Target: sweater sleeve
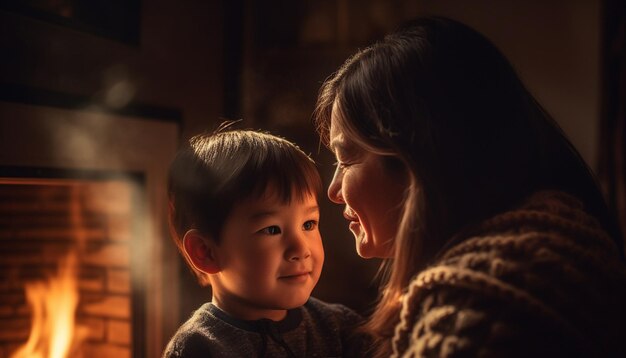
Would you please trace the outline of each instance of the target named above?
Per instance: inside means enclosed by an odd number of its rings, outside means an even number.
[[[623,340],[626,335],[626,269],[610,239],[580,207],[553,197],[521,209],[500,215],[482,224],[466,239],[456,246],[447,250],[435,263],[412,280],[403,298],[400,321],[396,327],[392,343],[394,357],[506,356],[511,357],[546,356],[626,356]]]
[[[498,295],[472,287],[460,285],[439,285],[431,282],[429,287],[413,288],[401,313],[402,317],[394,338],[394,357],[462,357],[470,356],[493,357],[518,357],[564,355],[562,344],[565,337],[558,337],[559,327],[554,326],[555,322],[546,318],[512,296],[507,298],[506,294]],[[442,275],[441,271],[431,272],[436,275]],[[571,344],[565,347],[575,348],[575,344]]]

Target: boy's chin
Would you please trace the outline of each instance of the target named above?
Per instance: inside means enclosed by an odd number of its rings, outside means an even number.
[[[304,295],[296,297],[291,297],[283,303],[283,309],[294,309],[303,306],[308,300],[310,296],[310,294],[306,295]]]

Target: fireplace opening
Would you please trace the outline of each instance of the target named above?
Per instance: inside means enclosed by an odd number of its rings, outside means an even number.
[[[39,354],[43,357],[143,357],[144,288],[142,283],[143,261],[140,252],[145,243],[142,237],[144,181],[142,174],[97,171],[19,168],[0,168],[0,269],[0,357],[27,357]]]

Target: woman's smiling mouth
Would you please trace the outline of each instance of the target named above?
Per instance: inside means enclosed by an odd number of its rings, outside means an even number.
[[[358,217],[355,212],[352,209],[348,208],[347,207],[343,213],[344,218],[349,221],[354,222],[358,222],[360,221]]]

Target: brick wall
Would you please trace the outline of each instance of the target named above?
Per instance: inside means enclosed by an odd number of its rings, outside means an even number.
[[[58,262],[72,250],[78,253],[78,263],[77,268],[79,301],[76,314],[76,322],[86,333],[86,337],[79,350],[85,357],[130,357],[132,353],[131,270],[130,264],[133,210],[133,199],[132,186],[123,180],[107,181],[72,181],[54,180],[47,183],[40,180],[28,182],[0,181],[0,358],[9,357],[11,353],[28,339],[31,323],[31,309],[26,301],[24,287],[25,283],[45,279],[56,272]]]

